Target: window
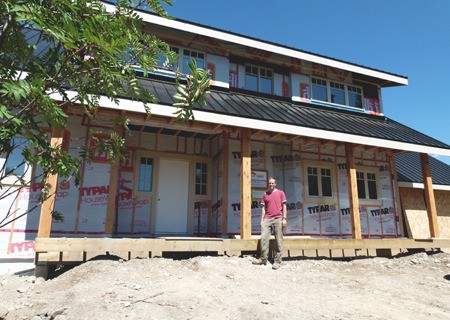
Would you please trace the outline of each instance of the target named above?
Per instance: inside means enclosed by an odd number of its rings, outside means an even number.
[[[328,101],[328,96],[327,81],[315,78],[311,79],[312,85],[312,98],[316,100],[324,101]]]
[[[141,157],[139,166],[138,191],[151,192],[152,190],[153,167],[153,158]]]
[[[338,104],[345,105],[345,87],[343,84],[334,82],[330,82],[330,88],[331,98],[331,102],[334,103]]]
[[[197,163],[196,166],[196,171],[195,176],[196,174],[195,183],[195,193],[198,195],[206,195],[207,193],[207,164],[205,163]]]
[[[5,170],[5,175],[13,175],[19,177],[23,177],[26,171],[26,167],[25,160],[22,154],[23,150],[28,144],[28,140],[24,138],[19,138],[17,137],[12,139],[13,150],[8,154],[6,155]]]
[[[164,68],[171,70],[177,70],[188,75],[190,72],[188,65],[188,62],[192,60],[196,62],[197,67],[201,68],[205,68],[206,63],[205,62],[205,55],[204,53],[188,49],[181,49],[177,47],[170,46],[170,50],[178,55],[182,52],[182,56],[179,56],[178,62],[176,62],[171,66],[167,66],[167,59],[164,55],[159,55],[159,60],[157,63],[157,67]]]
[[[188,64],[189,61],[193,60],[195,61],[198,68],[204,68],[205,66],[205,59],[204,54],[199,52],[185,49],[183,51],[183,68],[182,72],[186,73],[190,73],[189,69]]]
[[[348,92],[348,97],[349,101],[348,105],[354,107],[361,108],[363,107],[362,102],[362,92],[361,88],[353,86],[347,86]]]
[[[272,70],[250,65],[246,65],[245,68],[246,73],[245,80],[245,89],[269,94],[273,94],[273,72]]]
[[[167,57],[162,55],[163,54],[158,54],[159,59],[157,63],[157,67],[163,68],[167,68],[171,70],[175,70],[178,69],[178,61],[174,62],[174,64],[170,66],[166,65],[168,64]],[[176,47],[170,46],[170,51],[174,52],[177,55],[179,55],[179,49]]]
[[[349,85],[345,85],[342,83],[311,77],[312,99],[318,101],[330,102],[330,103],[349,106],[357,108],[363,108],[362,99],[362,88],[360,87]]]
[[[331,168],[324,168],[308,166],[307,169],[308,193],[309,196],[331,197],[333,196],[332,179]]]
[[[357,171],[356,176],[357,174],[357,179],[358,197],[359,199],[374,200],[378,200],[377,183],[376,173],[372,172]]]

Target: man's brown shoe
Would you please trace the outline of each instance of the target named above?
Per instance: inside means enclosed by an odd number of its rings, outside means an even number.
[[[258,259],[257,259],[252,262],[252,264],[257,265],[265,265],[267,264],[267,260],[261,259],[262,258]]]

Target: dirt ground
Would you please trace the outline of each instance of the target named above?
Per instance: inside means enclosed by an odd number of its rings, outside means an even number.
[[[204,256],[181,260],[160,258],[125,261],[99,260],[90,261],[69,270],[50,280],[23,275],[0,275],[0,319],[105,319],[307,319],[450,319],[450,253],[418,253],[395,258],[368,258],[345,261],[304,258],[285,260],[280,270],[272,270],[271,265],[261,266],[252,265],[252,257],[218,257]]]

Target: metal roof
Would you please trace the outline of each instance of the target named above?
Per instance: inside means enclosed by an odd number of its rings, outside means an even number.
[[[356,111],[350,111],[317,106],[305,103],[295,103],[285,98],[270,96],[259,96],[245,92],[227,90],[211,89],[206,98],[207,106],[194,105],[194,109],[212,113],[243,118],[261,120],[266,122],[294,125],[300,127],[318,129],[330,132],[330,139],[333,140],[333,133],[342,133],[369,138],[374,138],[450,150],[450,146],[446,144],[410,128],[384,116],[375,116]],[[156,96],[159,100],[159,104],[170,105],[174,103],[173,96],[176,92],[175,83],[141,77],[141,84]],[[268,127],[269,131],[277,131],[276,129]]]
[[[403,153],[397,155],[396,159],[398,180],[402,182],[423,183],[420,155],[417,153]],[[443,162],[431,156],[430,155],[429,160],[430,168],[432,179],[434,185],[450,185],[450,166]]]

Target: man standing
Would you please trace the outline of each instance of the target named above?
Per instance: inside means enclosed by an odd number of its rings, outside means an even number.
[[[262,207],[261,224],[261,255],[260,259],[254,261],[253,264],[264,265],[267,263],[269,248],[269,244],[272,231],[274,232],[276,243],[276,254],[274,258],[274,262],[272,269],[277,269],[281,266],[282,256],[282,251],[283,229],[287,224],[286,218],[287,214],[286,198],[285,193],[281,190],[276,189],[276,181],[274,178],[270,178],[268,183],[270,188],[264,194],[261,203]]]

